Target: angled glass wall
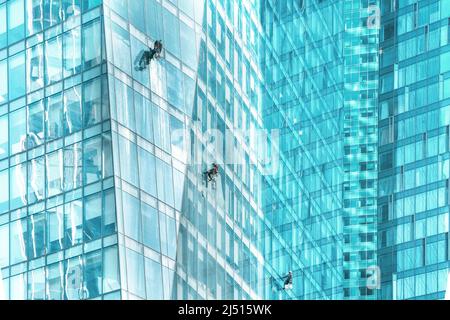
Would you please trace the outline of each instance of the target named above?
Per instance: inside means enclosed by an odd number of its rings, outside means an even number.
[[[245,6],[239,1],[166,1],[146,0],[114,1],[104,1],[105,24],[111,109],[114,167],[118,220],[122,299],[256,299],[264,297],[265,269],[258,236],[263,217],[260,205],[260,175],[258,167],[258,152],[249,131],[261,128],[259,105],[259,67],[257,61],[257,15],[258,1],[246,1]],[[162,59],[153,60],[145,70],[136,70],[136,59],[142,50],[152,46],[155,40],[161,40],[164,46]],[[205,173],[214,163],[220,165],[216,182],[208,182]]]

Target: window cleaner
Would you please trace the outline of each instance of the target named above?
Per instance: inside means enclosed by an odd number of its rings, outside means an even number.
[[[144,50],[138,55],[136,70],[141,71],[142,71],[150,64],[151,60],[155,59],[159,59],[161,57],[162,49],[163,49],[162,40],[156,40],[154,44],[154,48],[149,50]]]
[[[293,288],[293,276],[292,271],[289,271],[287,275],[285,277],[284,286],[284,290],[289,290]]]
[[[292,271],[289,271],[287,275],[283,276],[276,277],[276,278],[272,276],[271,279],[272,285],[272,289],[275,293],[275,291],[290,290],[293,288],[293,275]]]
[[[212,182],[214,187],[216,183],[216,179],[219,171],[219,168],[217,164],[215,163],[213,163],[211,169],[207,170],[204,174],[206,176],[207,180],[207,184],[210,182]]]

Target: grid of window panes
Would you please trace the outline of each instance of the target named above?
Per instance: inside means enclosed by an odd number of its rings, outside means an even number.
[[[280,169],[276,175],[265,177],[263,184],[263,204],[268,222],[264,234],[266,263],[274,268],[274,275],[280,277],[292,270],[294,278],[293,290],[280,290],[279,280],[275,279],[266,285],[266,296],[275,299],[342,299],[342,251],[341,228],[343,157],[341,126],[343,100],[342,85],[342,37],[343,23],[341,19],[342,5],[340,1],[330,1],[319,3],[312,1],[267,1],[262,1],[261,16],[265,39],[268,43],[261,52],[261,64],[264,68],[263,108],[264,126],[268,129],[280,129]]]
[[[344,168],[345,172],[343,201],[344,203],[343,220],[344,248],[344,299],[375,299],[377,293],[375,289],[377,283],[372,283],[377,271],[376,245],[377,213],[377,124],[378,60],[379,29],[377,24],[379,19],[378,12],[379,5],[378,0],[345,0],[343,13],[345,25],[344,42],[343,50],[344,54],[344,70],[343,75],[345,83],[343,124],[344,146]]]
[[[210,0],[158,1],[154,0],[104,1],[105,24],[111,108],[114,168],[116,179],[120,266],[123,299],[176,299],[246,299],[263,297],[263,261],[256,235],[260,227],[262,213],[259,207],[259,176],[257,166],[250,162],[255,153],[247,136],[238,131],[261,127],[258,110],[258,65],[256,59],[256,1]],[[229,150],[218,148],[208,153],[207,158],[198,158],[206,148],[206,132],[212,129],[232,132],[225,138],[228,146],[240,146],[243,164],[223,163]],[[153,46],[153,41],[161,39],[164,46],[163,59],[152,61],[147,69],[140,71],[135,70],[135,62],[141,50]],[[214,161],[221,164],[215,187],[205,185],[204,173]],[[186,133],[181,135],[171,134],[181,129]],[[201,159],[201,164],[193,164],[191,159]]]
[[[99,1],[62,0],[58,1],[8,0],[0,3],[0,298],[11,299],[88,299],[120,297],[119,284],[119,270],[114,199],[114,182],[112,176],[112,157],[107,86],[107,79],[103,72],[102,19]]]
[[[407,0],[393,1],[383,0],[381,8],[382,12],[380,78],[379,129],[379,263],[382,273],[382,287],[380,299],[440,299],[444,298],[449,267],[448,246],[449,177],[450,73],[450,1],[427,0],[419,1]]]

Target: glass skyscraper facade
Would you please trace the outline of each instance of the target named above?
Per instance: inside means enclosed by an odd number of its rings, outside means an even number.
[[[446,0],[434,1],[421,1],[402,0],[398,1],[382,1],[382,27],[380,31],[379,146],[379,194],[378,256],[382,277],[380,299],[442,299],[445,295],[449,268],[448,239],[449,180],[450,70],[450,2]]]
[[[449,269],[448,225],[450,158],[450,0],[0,0],[0,299],[378,299],[443,298]],[[153,60],[143,71],[137,65],[142,52],[152,47],[157,39],[165,45],[160,59]],[[206,174],[215,162],[220,170],[211,182]],[[285,277],[292,270],[293,288],[284,288]]]
[[[1,1],[0,8],[0,117],[1,121],[0,174],[0,237],[1,299],[65,299],[120,298],[120,287],[117,236],[117,224],[114,201],[115,195],[107,69],[104,41],[104,22],[99,1]]]
[[[264,124],[266,129],[280,129],[280,169],[276,174],[263,177],[263,199],[265,218],[270,221],[272,228],[266,231],[266,244],[265,251],[266,263],[273,264],[276,269],[286,273],[292,269],[296,285],[292,291],[296,299],[343,299],[343,269],[342,212],[343,205],[342,188],[344,174],[342,125],[340,120],[343,115],[343,91],[341,74],[343,65],[342,50],[343,22],[340,15],[332,14],[343,9],[340,1],[330,1],[320,4],[304,1],[268,1],[262,1],[261,14],[265,47],[261,48],[261,64],[264,68],[264,79],[262,88]],[[269,298],[287,298],[278,292],[273,292]],[[279,231],[281,239],[279,243],[273,230]]]
[[[263,127],[261,112],[261,72],[258,57],[260,27],[258,1],[162,1],[150,0],[72,1],[13,0],[0,2],[1,152],[0,257],[2,299],[260,299],[273,288],[273,279],[280,283],[282,275],[264,262],[261,231],[266,224],[261,204],[261,183],[263,169],[259,150],[267,143],[255,140],[255,132]],[[145,71],[136,69],[136,59],[145,48],[152,47],[155,40],[162,40],[164,47],[162,59],[153,61]],[[219,172],[215,182],[208,183],[204,173],[214,163],[219,164]]]
[[[270,47],[261,54],[266,71],[263,114],[266,128],[281,128],[280,151],[283,161],[280,173],[272,177],[281,190],[282,196],[272,196],[273,185],[265,184],[266,217],[285,233],[293,250],[277,257],[281,264],[294,265],[294,257],[300,260],[296,290],[296,298],[376,299],[376,291],[367,286],[367,281],[373,274],[376,264],[377,192],[377,99],[378,77],[378,28],[372,22],[372,8],[377,7],[379,1],[262,1],[261,15]],[[308,273],[314,280],[309,283]]]

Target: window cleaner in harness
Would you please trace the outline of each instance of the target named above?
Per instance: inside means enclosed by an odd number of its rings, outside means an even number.
[[[211,169],[207,170],[204,174],[206,178],[206,184],[208,185],[209,182],[211,182],[214,189],[216,185],[216,179],[218,175],[219,169],[218,165],[215,163],[213,163]]]
[[[138,56],[136,60],[136,70],[141,71],[143,71],[150,64],[151,60],[155,59],[159,59],[161,57],[162,49],[163,49],[162,40],[156,40],[154,44],[154,48],[149,50],[143,50]]]
[[[278,278],[278,281],[275,277],[271,277],[271,279],[273,282],[273,288],[272,286],[273,291],[276,291],[289,290],[293,289],[293,275],[292,271],[289,271],[288,274],[282,277]],[[283,285],[280,284],[281,280],[283,284]]]
[[[289,271],[287,275],[285,277],[284,286],[284,290],[289,290],[293,288],[293,276],[292,271]]]

